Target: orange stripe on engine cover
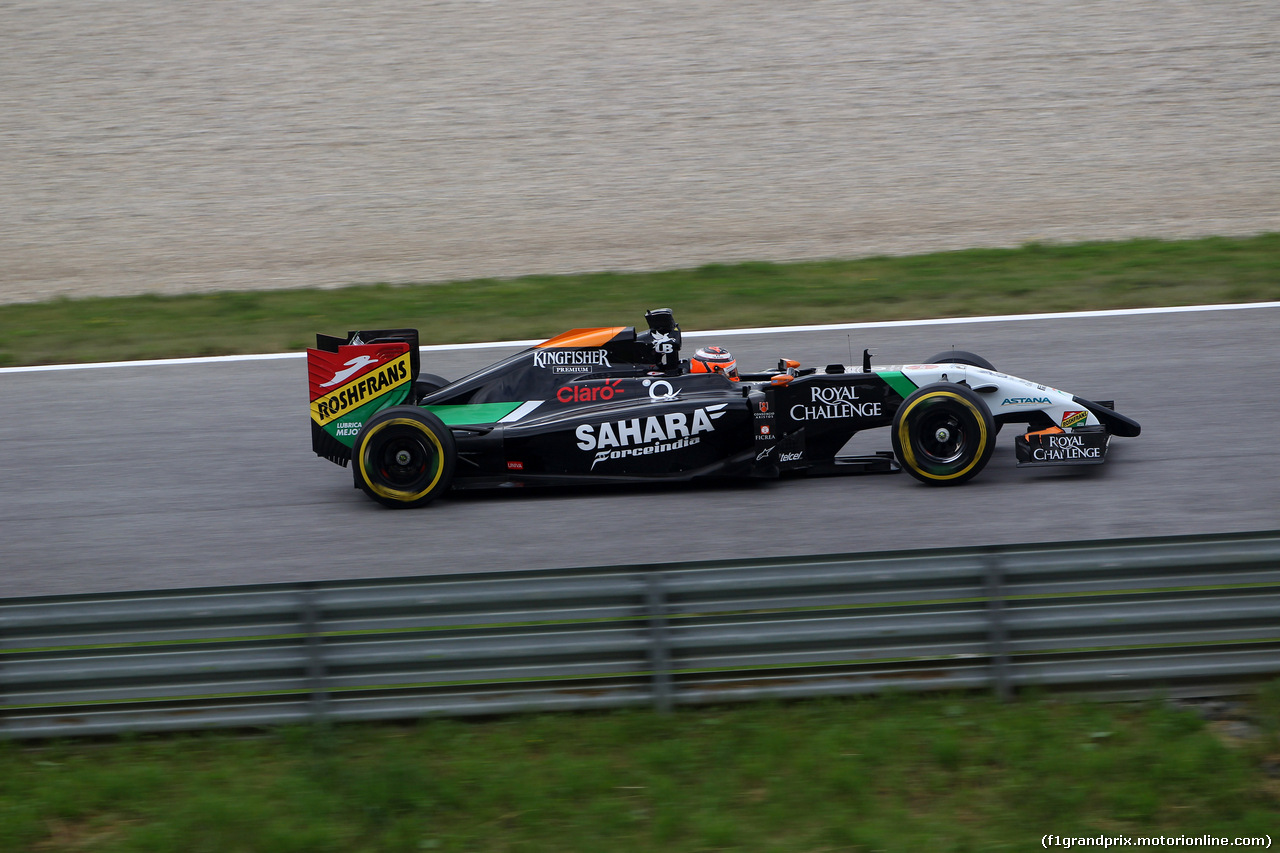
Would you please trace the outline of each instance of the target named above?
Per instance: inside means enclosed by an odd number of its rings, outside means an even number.
[[[576,329],[565,332],[535,346],[540,348],[601,347],[629,327],[607,327],[609,328]]]

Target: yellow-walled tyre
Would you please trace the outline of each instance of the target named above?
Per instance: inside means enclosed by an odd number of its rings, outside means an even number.
[[[996,428],[988,407],[978,395],[966,386],[944,382],[928,385],[916,391],[899,407],[892,425],[893,449],[902,467],[915,478],[930,485],[956,485],[966,482],[982,470],[988,462],[995,444]]]
[[[406,508],[425,505],[450,487],[456,460],[456,448],[451,431],[437,416],[415,406],[397,406],[379,412],[365,424],[358,434],[352,450],[353,475],[358,486],[377,502],[392,508]]]

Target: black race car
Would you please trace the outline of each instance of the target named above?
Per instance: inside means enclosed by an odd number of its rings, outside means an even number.
[[[355,485],[387,507],[424,505],[450,488],[684,480],[715,476],[771,478],[786,474],[886,473],[902,469],[930,485],[957,485],[974,477],[990,458],[998,429],[1007,422],[1027,425],[1014,441],[1019,466],[1098,464],[1105,460],[1111,436],[1138,436],[1140,425],[1103,404],[1001,373],[974,353],[948,350],[918,365],[872,366],[865,351],[862,365],[830,364],[820,370],[782,359],[774,369],[756,373],[695,372],[681,354],[681,333],[669,308],[646,313],[649,328],[617,327],[571,330],[454,382],[420,372],[418,334],[412,329],[352,331],[345,338],[318,334],[316,348],[308,350],[313,450],[343,467],[352,462]],[[862,457],[837,455],[857,431],[890,425],[893,450]]]

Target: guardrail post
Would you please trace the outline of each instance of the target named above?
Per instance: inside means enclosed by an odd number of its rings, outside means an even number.
[[[984,556],[984,584],[987,603],[988,633],[994,690],[1000,701],[1007,702],[1013,699],[1009,673],[1008,636],[1005,614],[1003,567],[998,553],[990,552]]]
[[[2,653],[5,647],[4,640],[4,632],[2,627],[0,627],[0,741],[6,738],[5,732],[8,727],[8,723],[9,713],[4,710],[7,695],[5,675],[5,655]]]
[[[670,652],[666,620],[665,591],[662,582],[662,572],[650,571],[645,576],[649,634],[649,661],[651,673],[654,707],[660,713],[669,713],[673,707],[670,669]]]
[[[321,723],[326,720],[328,709],[328,698],[325,683],[325,671],[322,642],[319,632],[319,609],[316,590],[309,585],[304,585],[300,590],[300,619],[305,639],[307,666],[307,682],[310,695],[310,712],[313,723]]]

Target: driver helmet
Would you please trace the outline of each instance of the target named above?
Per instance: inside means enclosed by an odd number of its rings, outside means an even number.
[[[724,348],[717,346],[709,346],[698,349],[692,358],[690,364],[691,373],[721,373],[732,381],[739,381],[736,361],[732,355]]]

